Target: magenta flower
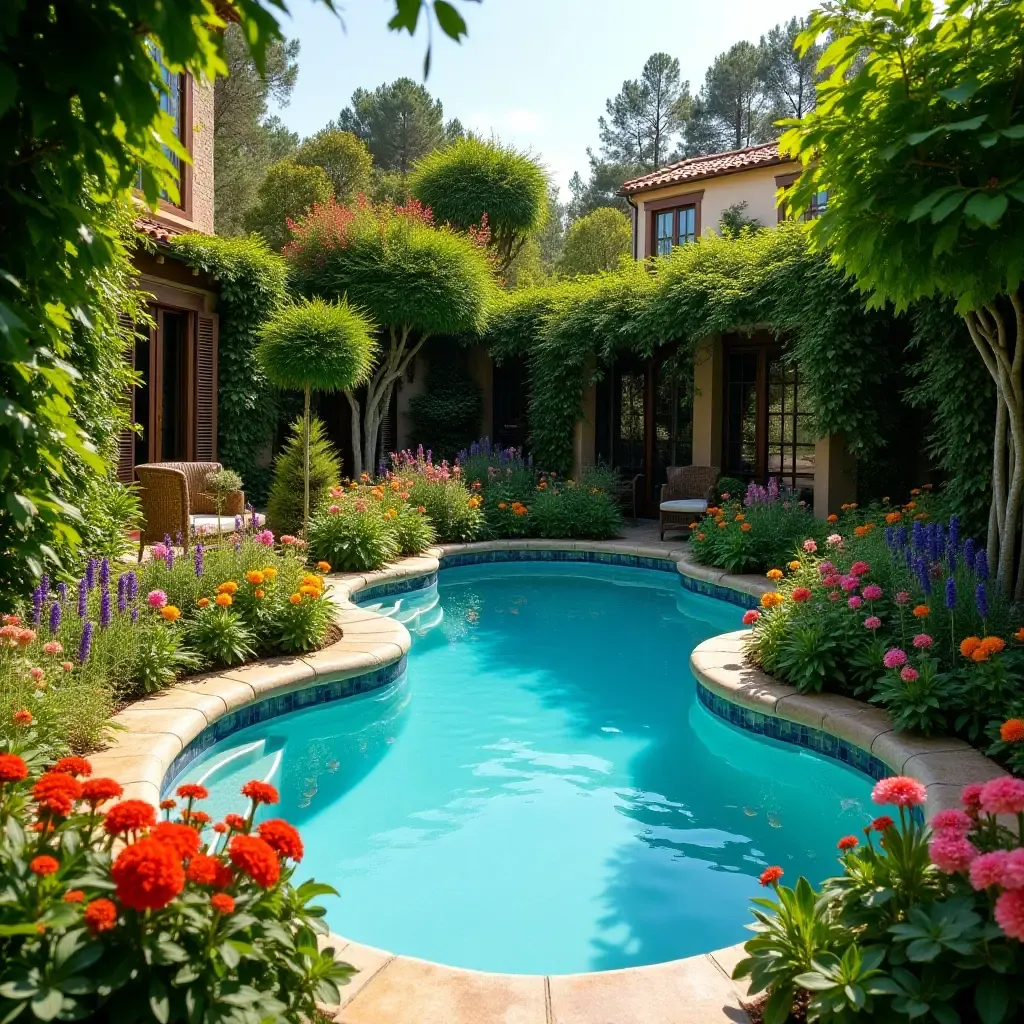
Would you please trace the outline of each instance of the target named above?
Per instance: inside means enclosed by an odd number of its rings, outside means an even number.
[[[823,585],[830,588],[838,586],[840,583],[841,577],[837,574],[833,573],[826,576],[823,580]]]
[[[989,887],[1002,884],[1004,866],[1008,857],[1008,852],[1004,850],[999,850],[982,854],[971,863],[969,872],[971,885],[976,890],[980,891]]]
[[[895,602],[899,605],[904,605],[909,602],[910,598],[909,592],[903,591],[899,591],[895,596]]]
[[[274,542],[274,536],[271,530],[265,529],[255,535],[254,540],[259,544],[270,547]]]
[[[850,568],[850,573],[855,576],[861,576],[870,572],[870,565],[863,561],[856,561]]]
[[[943,873],[951,875],[959,871],[966,871],[979,852],[974,846],[962,833],[954,830],[943,830],[934,835],[929,846],[929,853],[932,860]]]
[[[857,595],[853,595],[848,599],[847,603],[850,608],[855,610],[861,606],[863,602],[861,597]]]
[[[865,599],[872,601],[880,599],[883,595],[883,589],[877,584],[869,584],[868,586],[864,587],[862,592]]]
[[[973,820],[963,811],[954,807],[937,812],[932,818],[930,824],[933,830],[953,829],[965,832],[969,831],[973,826]]]
[[[337,515],[341,511],[340,507],[336,504],[331,504],[328,509],[329,514],[333,515]]]
[[[149,606],[155,609],[160,609],[167,605],[168,601],[166,593],[161,590],[152,590],[147,596],[147,602]]]
[[[985,812],[996,815],[1003,814],[1016,815],[1024,812],[1024,780],[1006,776],[991,780],[983,785],[980,794],[980,805]]]
[[[150,550],[152,559],[166,560],[169,548],[164,544],[159,542],[151,546]]]
[[[836,568],[831,561],[825,560],[819,564],[818,569],[822,576],[827,576],[836,572]]]
[[[914,648],[923,649],[931,647],[933,643],[933,639],[930,635],[923,633],[914,636],[912,641]]]
[[[905,682],[912,682],[918,679],[919,675],[918,671],[908,664],[900,672],[901,679]]]
[[[994,910],[994,914],[996,921],[1005,934],[1009,937],[1024,940],[1024,890],[1005,890],[997,899]]]
[[[906,664],[907,660],[907,654],[901,649],[897,648],[893,648],[886,651],[883,657],[883,663],[886,668],[897,668]]]
[[[854,575],[841,576],[840,585],[843,590],[847,592],[851,592],[857,589],[859,585],[859,579]]]
[[[877,616],[870,616],[864,620],[864,628],[871,630],[876,630],[881,627],[882,623],[880,618]]]

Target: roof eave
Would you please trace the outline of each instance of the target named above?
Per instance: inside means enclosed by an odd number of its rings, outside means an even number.
[[[634,189],[627,189],[625,183],[615,194],[619,196],[632,196],[644,192],[681,185],[687,185],[693,182],[708,180],[732,175],[766,167],[776,166],[781,164],[797,162],[795,158],[789,157],[777,156],[770,159],[756,162],[746,166],[737,167],[691,176],[674,181],[660,182],[642,186]]]

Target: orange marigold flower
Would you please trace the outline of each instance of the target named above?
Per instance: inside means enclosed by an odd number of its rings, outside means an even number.
[[[801,568],[801,564],[799,560],[793,560],[788,563],[788,568],[792,571],[796,571]]]
[[[204,609],[209,607],[211,602],[208,598],[204,597],[198,600],[197,604],[199,608]]]
[[[262,600],[265,596],[264,590],[260,589],[256,589],[253,594],[254,598],[258,600]]]
[[[85,781],[82,786],[82,799],[93,805],[97,805],[104,802],[121,796],[123,792],[122,786],[112,778],[100,777]]]
[[[182,861],[195,856],[199,851],[201,840],[198,832],[193,828],[185,824],[164,821],[157,824],[149,833],[149,837],[167,845],[173,850]]]
[[[63,902],[71,904],[75,904],[84,902],[85,896],[84,892],[81,890],[68,890],[62,898]]]
[[[959,648],[961,655],[966,658],[971,657],[976,650],[981,646],[981,639],[975,636],[968,636],[961,641]]]
[[[160,609],[160,614],[167,622],[175,622],[181,615],[180,609],[172,605],[166,605]]]
[[[144,838],[126,847],[118,855],[111,868],[111,877],[115,884],[118,898],[125,906],[138,911],[157,910],[167,906],[185,887],[185,875],[180,858],[170,845],[152,838]]]
[[[741,513],[737,513],[734,521],[741,522],[745,520],[745,515]]]
[[[238,589],[237,583],[233,581],[224,581],[216,589],[218,594],[225,594],[234,595]]]
[[[331,566],[329,562],[321,560],[317,564],[317,569],[322,573],[329,573],[331,570]]]
[[[182,820],[192,825],[198,825],[202,827],[211,821],[211,816],[206,812],[199,810],[185,810],[182,814]]]
[[[856,537],[862,537],[867,535],[868,531],[866,527],[862,525],[855,527],[854,532]]]
[[[70,814],[75,802],[82,797],[82,785],[69,774],[55,772],[47,772],[33,785],[32,794],[38,804],[51,812],[65,816]]]
[[[699,526],[699,522],[692,522],[688,525],[688,529],[692,529],[691,530],[695,529]]]
[[[277,569],[273,567],[265,567],[262,571],[266,581],[272,582],[276,576],[277,572]]]
[[[234,601],[229,593],[220,593],[215,597],[215,602],[218,607],[225,608],[230,607]]]
[[[988,653],[993,654],[1002,652],[1006,648],[1006,643],[1001,637],[995,636],[986,636],[981,640],[981,645]]]
[[[770,591],[763,594],[760,599],[761,606],[769,610],[782,604],[784,600],[782,595],[775,591]]]
[[[251,570],[246,573],[246,578],[249,583],[255,586],[263,583],[265,578],[263,573],[258,570]]]
[[[921,604],[914,607],[912,614],[918,618],[926,618],[930,613],[930,607],[926,605]]]
[[[751,531],[751,524],[747,522],[740,523],[740,529],[745,532]]]
[[[1004,742],[1014,743],[1019,742],[1024,742],[1024,719],[1016,718],[1012,718],[1004,722],[1000,727],[1000,739]]]
[[[116,926],[118,913],[115,905],[110,899],[100,898],[87,904],[84,913],[83,918],[90,932],[94,935],[102,932],[111,930]]]
[[[172,809],[177,806],[177,801],[173,799],[169,798],[160,801],[159,808],[163,810],[168,810]]]
[[[782,579],[784,574],[781,570],[776,568],[771,568],[766,574],[767,578],[774,581],[777,580]]]
[[[1024,626],[1021,626],[1014,634],[1014,638],[1019,641],[1024,642]]]
[[[827,522],[832,523],[838,523],[839,519],[838,515],[833,513],[827,516]]]
[[[253,835],[235,835],[229,843],[228,854],[233,865],[262,887],[268,888],[276,884],[280,876],[280,864],[274,851],[265,840]]]
[[[507,507],[507,503],[505,502],[499,502],[497,507],[501,510],[505,510]],[[1024,632],[1024,629],[1022,629],[1022,632]]]
[[[784,873],[782,868],[778,866],[772,866],[765,869],[759,877],[759,881],[761,885],[766,887],[774,884],[782,877]]]
[[[704,532],[700,532],[696,534],[696,539],[699,541],[704,541],[706,538],[706,534],[702,533]]]
[[[14,713],[13,719],[14,724],[22,726],[28,726],[32,724],[34,720],[32,715],[27,709],[22,709]]]
[[[60,865],[57,859],[49,855],[40,855],[33,858],[29,864],[29,870],[38,876],[44,877],[54,873],[59,870]]]
[[[971,657],[972,661],[978,663],[987,662],[991,656],[989,650],[982,645],[981,645],[972,652]]]
[[[245,817],[236,813],[227,813],[224,818],[225,824],[230,828],[236,831],[245,831],[246,826]]]
[[[305,584],[299,587],[299,593],[306,596],[314,597],[318,597],[322,594],[320,588],[309,584]]]
[[[718,528],[721,529],[725,529],[727,525],[725,521],[720,519],[717,523]]]
[[[0,753],[0,783],[25,780],[28,774],[27,764],[19,755],[7,753]]]
[[[250,780],[241,788],[241,794],[259,804],[275,804],[279,802],[279,793],[271,784],[257,780]]]
[[[212,908],[217,912],[221,914],[229,914],[233,912],[235,908],[235,901],[231,896],[225,893],[216,893],[211,896],[210,901]]]
[[[89,761],[84,758],[73,756],[68,756],[60,759],[55,763],[52,770],[56,772],[62,772],[74,776],[88,776],[92,774],[92,767]]]
[[[273,849],[282,857],[286,857],[298,862],[302,860],[304,849],[299,832],[289,823],[281,819],[271,819],[261,823],[257,829],[257,834]]]
[[[104,822],[104,830],[111,835],[118,835],[150,828],[156,824],[156,809],[146,801],[134,799],[129,799],[114,805],[107,812]]]
[[[902,519],[902,514],[898,511],[894,511],[887,514],[885,518],[886,523],[890,525],[897,523]]]
[[[301,603],[302,598],[300,593],[294,593],[289,596],[289,602],[294,605],[297,605]]]
[[[857,837],[853,835],[848,835],[840,839],[837,844],[838,850],[845,851],[855,848],[858,844],[859,841]]]

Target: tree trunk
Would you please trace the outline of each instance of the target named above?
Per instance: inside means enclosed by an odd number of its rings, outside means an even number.
[[[307,384],[304,394],[304,492],[303,515],[303,526],[302,537],[306,540],[308,530],[310,495],[310,388]]]
[[[1024,352],[1024,305],[1018,292],[1008,296],[1014,312],[1013,321],[1010,325],[996,303],[968,312],[964,318],[972,339],[995,384],[997,409],[993,450],[992,503],[990,508],[987,552],[990,569],[994,571],[997,588],[1007,598],[1024,599],[1024,546],[1020,543],[1022,490],[1024,486]]]
[[[345,394],[350,406],[353,456],[352,479],[358,479],[361,475],[363,469],[361,445],[361,407],[359,401],[350,389],[345,389]]]

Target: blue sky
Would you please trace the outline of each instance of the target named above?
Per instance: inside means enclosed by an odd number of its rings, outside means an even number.
[[[586,147],[598,145],[597,119],[625,79],[637,77],[650,53],[663,49],[680,59],[683,76],[696,91],[712,58],[740,39],[755,41],[775,23],[809,11],[813,0],[484,0],[479,4],[456,0],[469,26],[469,37],[459,46],[436,33],[428,89],[443,102],[446,118],[455,117],[486,136],[492,135],[538,154],[567,199],[567,183],[574,170],[587,173]],[[288,126],[302,135],[313,133],[338,114],[356,87],[372,88],[404,75],[421,81],[426,37],[422,26],[416,38],[389,32],[386,27],[393,0],[343,0],[345,29],[322,4],[306,0],[290,0],[293,16],[282,24],[286,33],[301,40],[299,79],[290,104],[279,113]]]

